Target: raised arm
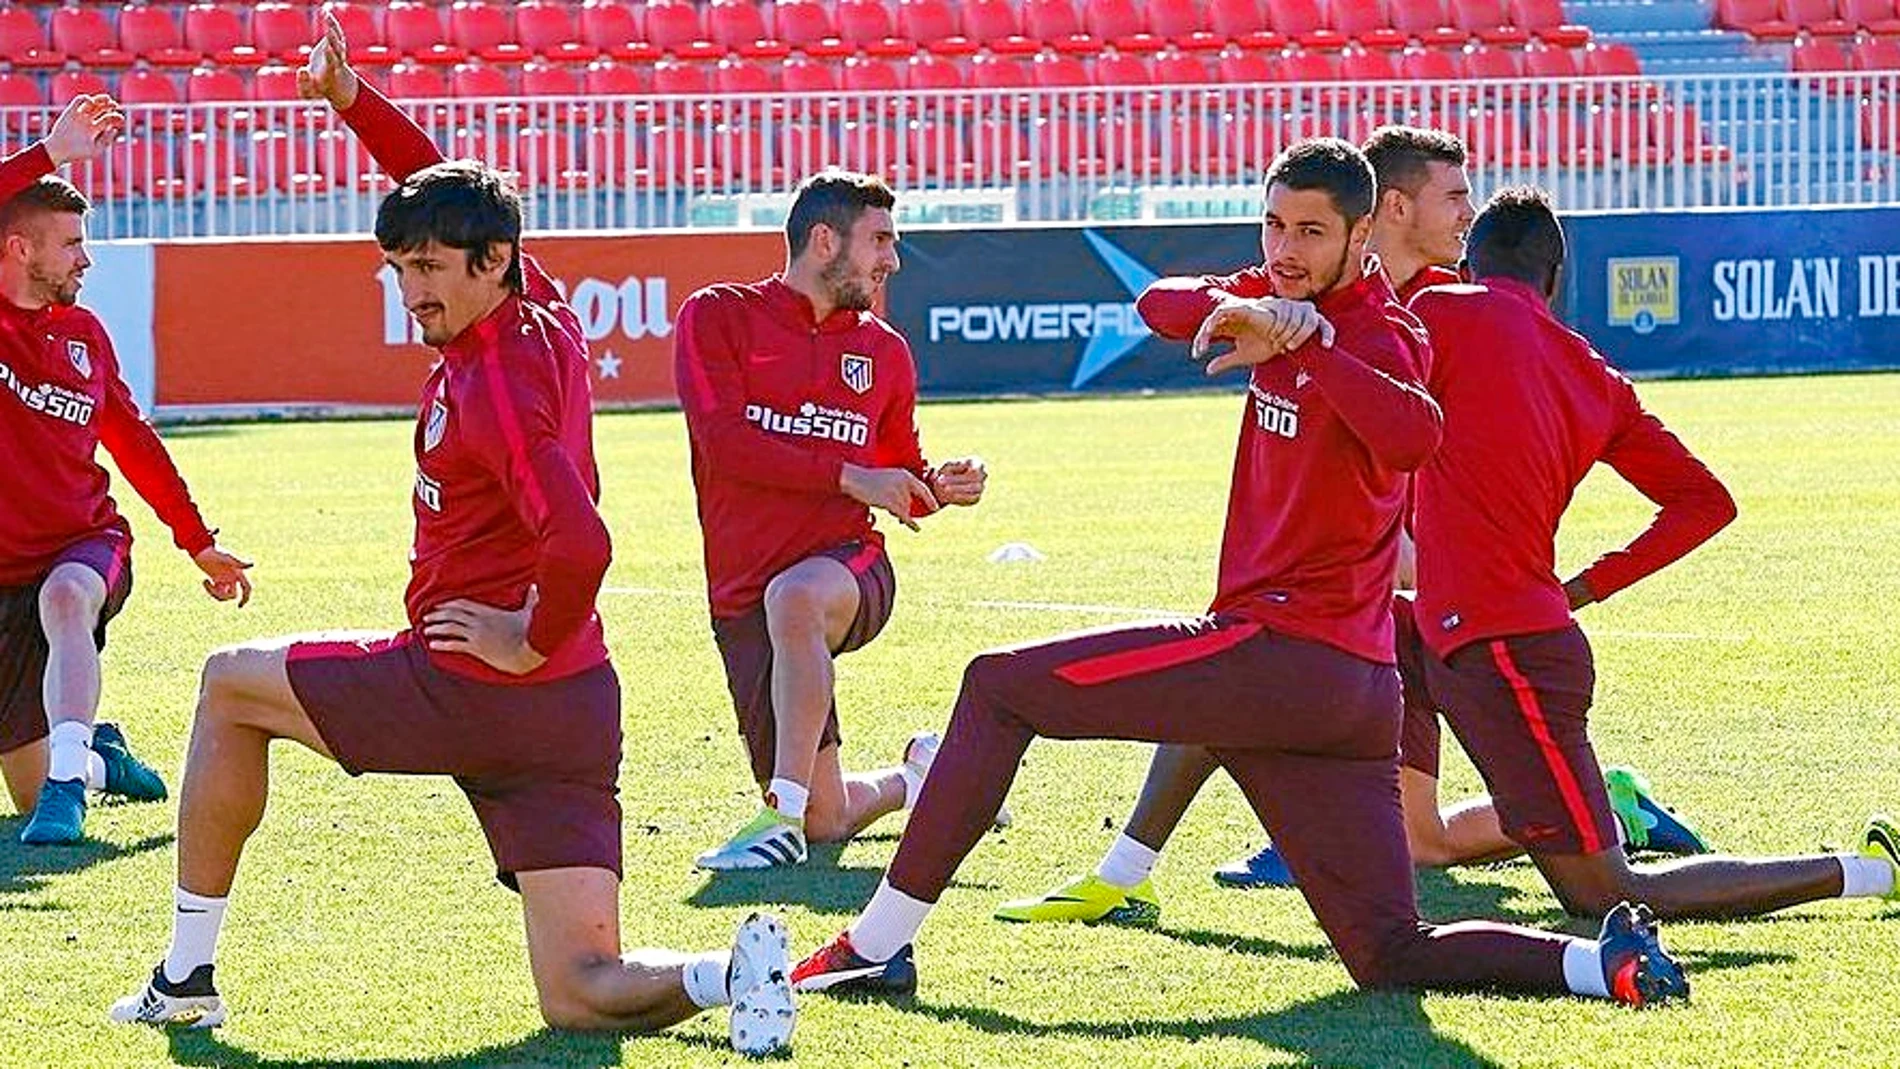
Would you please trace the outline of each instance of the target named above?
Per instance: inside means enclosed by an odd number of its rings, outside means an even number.
[[[6,203],[41,178],[67,163],[101,156],[123,130],[124,117],[117,103],[107,95],[80,95],[68,104],[44,139],[0,160],[0,204]]]
[[[378,164],[397,182],[424,168],[445,159],[440,150],[411,119],[360,78],[349,65],[347,43],[334,13],[324,12],[325,35],[314,45],[308,64],[298,72],[299,93],[306,99],[326,99],[358,136]]]
[[[1265,266],[1257,266],[1229,275],[1176,276],[1160,279],[1148,286],[1137,300],[1137,311],[1156,334],[1172,340],[1184,341],[1192,339],[1204,321],[1224,299],[1231,297],[1254,298],[1271,295],[1271,285]]]

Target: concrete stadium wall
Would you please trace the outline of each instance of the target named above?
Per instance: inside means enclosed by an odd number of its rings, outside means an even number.
[[[1567,318],[1622,369],[1647,376],[1783,373],[1900,367],[1900,207],[1841,210],[1579,214],[1566,217],[1572,255],[1561,303]],[[102,243],[84,299],[105,317],[140,401],[165,415],[402,409],[411,405],[432,357],[419,343],[374,243],[360,238]],[[1133,310],[1136,295],[1163,275],[1229,272],[1259,261],[1257,225],[1203,224],[915,229],[903,240],[904,269],[890,281],[887,313],[912,342],[926,395],[1188,388],[1207,382],[1178,346],[1152,336]],[[782,239],[768,231],[539,235],[527,244],[575,301],[593,347],[597,400],[610,405],[672,403],[671,331],[681,301],[710,281],[762,278],[782,265]]]

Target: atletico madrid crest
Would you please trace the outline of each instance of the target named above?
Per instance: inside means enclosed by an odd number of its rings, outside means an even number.
[[[852,353],[846,353],[842,355],[841,376],[844,383],[856,393],[861,394],[867,393],[873,386],[873,364],[870,357]]]
[[[431,451],[439,445],[445,436],[449,410],[444,402],[439,398],[433,401],[424,430],[424,452]]]
[[[67,342],[67,352],[72,365],[81,376],[89,379],[92,374],[92,367],[89,356],[89,350],[85,341],[70,338]]]

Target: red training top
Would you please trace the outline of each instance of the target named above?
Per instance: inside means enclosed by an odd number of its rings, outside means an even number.
[[[1539,293],[1515,279],[1490,278],[1422,293],[1411,307],[1428,328],[1436,354],[1427,384],[1445,411],[1445,441],[1417,476],[1418,622],[1427,644],[1441,657],[1474,641],[1564,628],[1572,619],[1556,570],[1554,541],[1561,516],[1590,467],[1602,460],[1661,508],[1648,528],[1623,549],[1603,555],[1580,576],[1599,601],[1687,554],[1735,518],[1736,506],[1724,486],[1639,400],[1631,383],[1554,315]]]
[[[700,290],[685,302],[676,320],[675,376],[687,422],[712,615],[719,620],[745,615],[762,603],[766,585],[778,573],[808,556],[854,541],[882,542],[867,506],[838,489],[844,463],[875,468],[901,467],[924,479],[928,475],[915,423],[916,371],[908,345],[896,330],[872,312],[839,310],[817,323],[811,302],[776,276],[754,284],[719,284]]]
[[[526,639],[548,661],[535,671],[519,676],[503,673],[466,654],[430,652],[440,668],[493,684],[528,684],[558,679],[606,662],[607,654],[595,600],[612,555],[608,531],[598,511],[599,479],[592,445],[590,360],[579,320],[537,263],[523,255],[525,293],[511,296],[444,346],[423,390],[414,444],[418,467],[414,498],[416,528],[406,606],[410,627],[420,630],[425,615],[444,602],[461,598],[510,609],[522,606],[531,583],[540,593]],[[398,182],[443,157],[416,125],[366,84],[343,117],[382,167]]]
[[[129,527],[109,493],[109,476],[96,457],[100,444],[111,454],[126,479],[171,530],[177,547],[193,555],[215,543],[164,445],[130,395],[103,324],[85,307],[51,304],[35,310],[23,309],[0,297],[0,586],[26,585],[43,579],[61,550],[109,529],[130,537]],[[37,145],[0,161],[0,205],[55,169],[44,147]]]
[[[1286,356],[1253,367],[1237,452],[1213,612],[1233,614],[1289,635],[1319,641],[1368,660],[1392,664],[1395,638],[1390,606],[1408,478],[1437,447],[1442,420],[1437,406],[1420,384],[1431,353],[1417,322],[1400,307],[1384,274],[1375,273],[1321,296],[1315,303],[1336,330],[1335,344],[1325,349],[1315,337]],[[1218,301],[1209,290],[1256,297],[1261,280],[1272,281],[1262,267],[1235,276],[1161,279],[1142,294],[1137,307],[1152,329],[1167,338],[1190,339]]]

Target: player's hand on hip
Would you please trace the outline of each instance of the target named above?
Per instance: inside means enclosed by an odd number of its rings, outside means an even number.
[[[55,166],[102,157],[109,146],[124,130],[125,117],[118,103],[107,94],[88,94],[75,97],[58,117],[43,143]]]
[[[315,45],[305,66],[297,71],[298,94],[305,99],[325,99],[339,112],[354,104],[360,88],[360,80],[349,64],[347,44],[341,25],[334,13],[325,8],[322,18],[323,35]]]
[[[936,500],[943,505],[971,506],[981,500],[988,474],[980,457],[969,457],[946,461],[932,473],[929,486]]]
[[[467,654],[502,672],[519,675],[533,671],[546,662],[547,658],[528,645],[527,636],[534,609],[539,600],[538,589],[530,585],[524,604],[518,610],[508,610],[466,599],[458,599],[440,604],[424,617],[424,636],[430,650]]]
[[[246,606],[252,593],[252,585],[246,573],[254,563],[235,556],[215,544],[198,552],[193,558],[194,563],[205,574],[204,589],[216,600],[229,601],[236,597],[240,608]]]
[[[911,530],[919,530],[913,513],[929,514],[941,507],[930,488],[910,471],[900,468],[868,468],[847,463],[841,470],[839,486],[843,493],[869,506],[886,510]]]

